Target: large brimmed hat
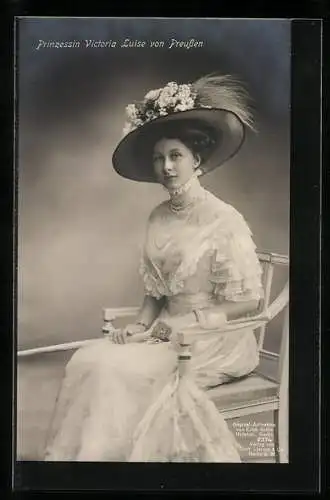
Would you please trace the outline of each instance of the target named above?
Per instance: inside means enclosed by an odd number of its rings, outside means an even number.
[[[167,136],[171,131],[171,137],[175,137],[175,133],[184,130],[189,130],[194,134],[208,138],[205,144],[201,169],[203,174],[211,171],[233,157],[238,151],[244,142],[246,126],[252,127],[252,117],[247,105],[247,95],[243,87],[230,76],[207,75],[190,84],[179,84],[170,81],[165,87],[148,92],[140,103],[129,104],[126,108],[127,119],[123,132],[124,136],[116,148],[112,158],[114,170],[122,176],[132,180],[147,182],[156,182],[152,161],[152,149],[157,140]]]

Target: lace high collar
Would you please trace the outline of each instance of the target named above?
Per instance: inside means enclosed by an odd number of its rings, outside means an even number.
[[[186,211],[198,201],[205,198],[206,192],[200,183],[198,178],[198,174],[194,173],[192,176],[184,185],[177,189],[169,191],[168,192],[170,196],[169,205],[170,209],[175,213],[180,213]]]

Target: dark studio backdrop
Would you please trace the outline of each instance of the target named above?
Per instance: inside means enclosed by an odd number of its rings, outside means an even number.
[[[258,248],[287,254],[289,250],[290,102],[290,22],[286,20],[108,19],[26,19],[19,20],[18,39],[18,77],[17,81],[18,113],[18,345],[19,349],[101,336],[102,307],[138,305],[144,295],[138,272],[139,254],[149,213],[166,195],[161,187],[125,180],[112,169],[111,155],[122,135],[125,105],[142,98],[147,91],[173,81],[184,83],[195,80],[203,74],[216,71],[235,75],[245,82],[252,98],[258,134],[248,133],[246,142],[238,155],[222,167],[202,178],[203,185],[226,202],[231,203],[244,215],[252,230]],[[126,38],[144,40],[165,40],[165,48],[120,48],[120,42]],[[80,48],[37,48],[39,41],[81,41]],[[172,37],[178,40],[203,40],[203,48],[167,48]],[[117,48],[85,48],[84,40],[117,40]],[[274,325],[268,332],[265,345],[266,349],[278,349],[279,331]],[[284,279],[281,275],[275,283],[275,288],[281,285]]]

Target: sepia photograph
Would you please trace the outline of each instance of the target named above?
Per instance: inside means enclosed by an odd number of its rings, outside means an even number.
[[[289,334],[290,192],[291,22],[287,19],[55,18],[19,17],[16,24],[17,202],[17,352],[15,446],[16,462],[171,462],[280,464],[289,463]]]

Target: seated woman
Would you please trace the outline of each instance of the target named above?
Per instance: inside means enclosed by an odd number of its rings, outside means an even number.
[[[145,290],[145,297],[135,323],[115,332],[111,340],[102,338],[75,352],[68,364],[57,404],[45,458],[54,461],[151,461],[240,462],[239,448],[223,417],[208,398],[206,389],[248,374],[258,365],[258,351],[254,332],[249,329],[220,334],[216,339],[195,342],[190,376],[179,380],[177,354],[176,333],[188,327],[197,326],[206,330],[224,325],[227,320],[255,312],[262,294],[261,269],[248,225],[236,209],[216,197],[201,186],[199,178],[233,156],[243,143],[245,126],[250,126],[250,118],[240,88],[227,77],[207,76],[190,85],[167,84],[164,88],[149,92],[141,103],[127,106],[129,120],[126,134],[113,155],[113,167],[123,177],[137,181],[162,183],[170,197],[154,209],[149,218],[141,267]]]

